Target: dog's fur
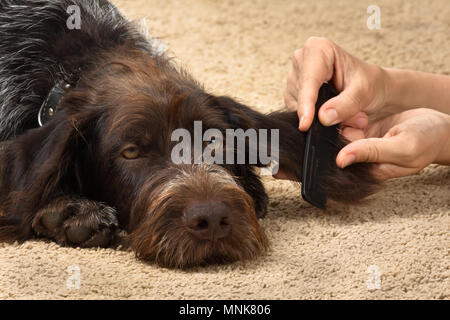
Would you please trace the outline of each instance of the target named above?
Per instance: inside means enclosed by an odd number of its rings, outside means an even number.
[[[169,157],[174,144],[169,137],[175,128],[185,128],[192,131],[194,120],[201,120],[204,128],[217,128],[224,132],[228,128],[280,129],[280,170],[293,180],[301,182],[305,134],[297,130],[298,119],[295,112],[277,112],[267,115],[260,114],[228,97],[212,95],[156,48],[153,40],[147,39],[106,0],[0,0],[0,142],[0,202],[0,241],[23,241],[39,235],[50,238],[63,245],[87,247],[94,246],[109,246],[117,228],[127,230],[131,244],[139,258],[169,267],[186,267],[255,257],[267,248],[268,242],[256,219],[265,215],[268,198],[253,165],[174,165]],[[332,200],[355,202],[371,193],[377,181],[370,175],[370,164],[357,164],[344,169],[330,168],[330,174],[321,182]],[[230,211],[230,235],[213,241],[200,240],[187,231],[184,212],[198,202],[223,203]],[[36,114],[52,87],[61,79],[74,85],[61,100],[61,110],[43,127],[38,126]],[[66,25],[68,6],[74,4],[81,8],[81,29],[69,30]],[[121,151],[130,144],[140,150],[141,156],[132,160],[122,158]],[[346,143],[343,138],[340,147]]]

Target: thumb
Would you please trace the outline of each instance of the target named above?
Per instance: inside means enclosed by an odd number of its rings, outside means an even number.
[[[336,162],[339,167],[343,168],[353,163],[361,162],[384,163],[398,163],[401,158],[402,160],[402,148],[405,144],[404,135],[401,134],[393,136],[386,136],[382,138],[372,138],[356,140],[343,148],[339,153],[336,159]]]
[[[359,99],[357,94],[354,89],[348,88],[335,97],[329,100],[323,104],[319,111],[319,119],[322,124],[326,126],[330,126],[344,121],[349,119],[360,113],[362,108],[361,103],[361,99]]]

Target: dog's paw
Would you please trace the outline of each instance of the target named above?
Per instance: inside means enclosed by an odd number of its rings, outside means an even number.
[[[111,244],[118,229],[118,224],[117,213],[115,209],[98,202],[82,199],[66,200],[56,201],[38,212],[33,220],[32,227],[37,234],[53,239],[59,244],[80,247],[106,247]]]

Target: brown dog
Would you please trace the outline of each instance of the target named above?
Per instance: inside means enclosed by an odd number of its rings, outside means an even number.
[[[63,245],[86,247],[110,245],[118,228],[128,231],[130,242],[138,257],[168,267],[185,267],[247,259],[257,256],[267,248],[268,242],[256,219],[265,216],[268,199],[255,168],[268,165],[258,157],[255,163],[197,163],[192,154],[186,157],[193,162],[177,164],[173,160],[173,132],[179,128],[193,134],[196,121],[201,121],[203,132],[211,128],[223,133],[228,129],[279,130],[279,171],[293,180],[301,181],[305,135],[297,130],[298,119],[295,112],[280,112],[263,115],[227,97],[210,95],[185,72],[173,64],[167,56],[157,51],[152,41],[146,39],[107,1],[60,0],[0,2],[0,93],[0,221],[0,241],[23,241],[37,235],[52,239]],[[330,174],[321,181],[331,198],[339,201],[354,202],[370,194],[377,181],[369,174],[370,164],[357,164],[343,170],[336,167],[330,168]],[[67,28],[68,8],[76,4],[82,21],[80,29]],[[230,150],[228,140],[217,145],[214,154],[220,149]],[[244,155],[248,158],[252,148],[246,139]],[[241,150],[231,148],[234,161]],[[272,145],[271,135],[264,146]],[[273,147],[268,147],[268,155],[274,153]],[[258,152],[263,144],[257,143]]]

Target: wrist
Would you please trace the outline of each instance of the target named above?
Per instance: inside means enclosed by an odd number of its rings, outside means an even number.
[[[435,163],[445,165],[450,165],[450,115],[446,114],[442,114],[443,120],[443,139],[442,143],[440,142],[436,142],[441,145],[441,149],[440,152],[437,157]]]
[[[413,106],[409,105],[408,98],[412,92],[410,92],[411,86],[411,75],[409,71],[392,68],[386,68],[380,67],[383,71],[384,84],[385,92],[385,102],[383,111],[389,114],[393,114],[405,111],[409,109],[413,108]]]
[[[381,67],[384,72],[385,90],[385,97],[384,112],[388,114],[392,114],[416,108],[430,108],[445,113],[450,114],[450,106],[448,101],[450,101],[450,76],[433,74],[424,72]]]

